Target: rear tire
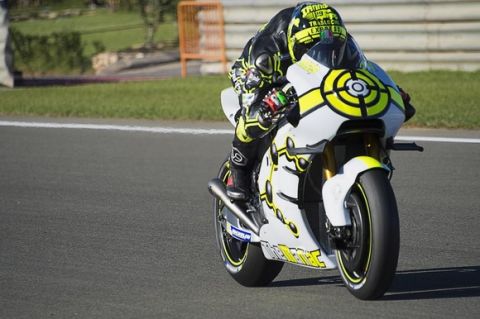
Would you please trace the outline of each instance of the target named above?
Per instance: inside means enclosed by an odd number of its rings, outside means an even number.
[[[368,300],[380,298],[390,286],[396,271],[399,252],[399,222],[397,206],[393,191],[385,171],[377,169],[373,169],[365,172],[361,175],[352,189],[347,202],[351,209],[352,229],[352,237],[349,243],[344,248],[336,250],[336,255],[341,276],[348,290],[359,299]]]
[[[283,262],[268,260],[264,257],[261,247],[258,243],[246,242],[238,240],[229,235],[226,229],[224,214],[231,214],[227,208],[222,204],[224,203],[216,198],[214,200],[214,219],[217,243],[223,263],[228,273],[241,285],[250,287],[255,286],[264,286],[270,284],[280,272],[284,264]],[[225,183],[230,174],[228,159],[219,170],[218,178]]]

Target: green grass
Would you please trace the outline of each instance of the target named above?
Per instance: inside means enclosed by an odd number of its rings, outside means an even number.
[[[412,126],[454,128],[480,129],[480,102],[478,97],[480,90],[480,72],[460,72],[432,71],[430,72],[423,72],[407,73],[391,72],[392,78],[412,96],[412,104],[417,108],[417,115],[408,123]]]
[[[144,33],[143,21],[139,12],[135,11],[130,12],[126,11],[121,11],[113,12],[106,9],[97,9],[88,14],[75,17],[59,18],[52,20],[30,20],[11,23],[11,25],[24,34],[37,35],[47,35],[54,32],[67,31],[76,31],[82,33],[82,39],[86,44],[86,54],[90,55],[94,52],[93,41],[101,41],[105,46],[108,51],[116,51],[140,46],[144,43],[145,31]],[[159,25],[155,37],[155,42],[173,42],[177,37],[177,28],[176,23],[172,17],[168,17],[166,22]],[[111,31],[99,32],[95,31],[110,30]]]
[[[198,120],[220,120],[224,117],[220,107],[219,93],[222,89],[228,86],[229,82],[226,76],[192,77],[184,80],[176,79],[156,81],[109,84],[100,84],[64,87],[30,88],[24,88],[0,91],[1,100],[0,107],[0,114],[19,115],[34,115],[68,117],[128,118],[163,119]]]
[[[62,87],[5,89],[0,92],[0,115],[30,115],[70,117],[170,119],[185,120],[225,120],[221,110],[219,94],[222,89],[230,85],[226,76],[207,76],[205,77],[191,77],[184,80],[174,79],[158,81],[112,84],[102,84]],[[463,72],[431,72],[403,73],[393,72],[392,76],[412,97],[412,102],[417,110],[417,115],[408,123],[410,126],[423,127],[480,129],[480,107],[477,96],[480,91],[480,72],[469,73]]]

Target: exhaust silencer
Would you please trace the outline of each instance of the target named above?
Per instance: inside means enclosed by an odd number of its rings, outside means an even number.
[[[254,233],[259,237],[259,228],[247,215],[239,206],[228,197],[224,183],[220,179],[216,178],[211,180],[208,184],[208,188],[211,194],[224,203],[229,209],[241,222],[243,224]]]

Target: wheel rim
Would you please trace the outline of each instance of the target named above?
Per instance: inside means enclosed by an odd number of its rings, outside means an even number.
[[[216,219],[217,237],[219,241],[221,247],[222,255],[225,261],[236,267],[238,267],[242,265],[246,258],[248,250],[248,243],[238,240],[231,236],[227,231],[227,221],[225,216],[228,214],[231,214],[228,209],[223,203],[222,201],[215,199],[216,203]],[[227,162],[222,173],[220,178],[225,184],[230,174]]]
[[[371,223],[368,202],[361,187],[358,183],[352,192],[348,201],[348,204],[351,209],[350,214],[352,222],[352,235],[350,239],[346,244],[346,248],[337,251],[337,258],[342,272],[349,281],[354,284],[358,284],[364,281],[367,275],[370,263],[371,255],[371,247],[372,243],[371,236]]]

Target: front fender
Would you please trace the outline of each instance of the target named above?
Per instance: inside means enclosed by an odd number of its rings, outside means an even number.
[[[381,163],[373,157],[365,156],[360,156],[352,158],[339,169],[339,173],[326,181],[322,189],[323,200],[326,214],[332,226],[342,226],[351,225],[350,213],[346,205],[346,199],[349,192],[360,174],[368,170],[378,168],[383,169],[389,172],[389,168]]]

